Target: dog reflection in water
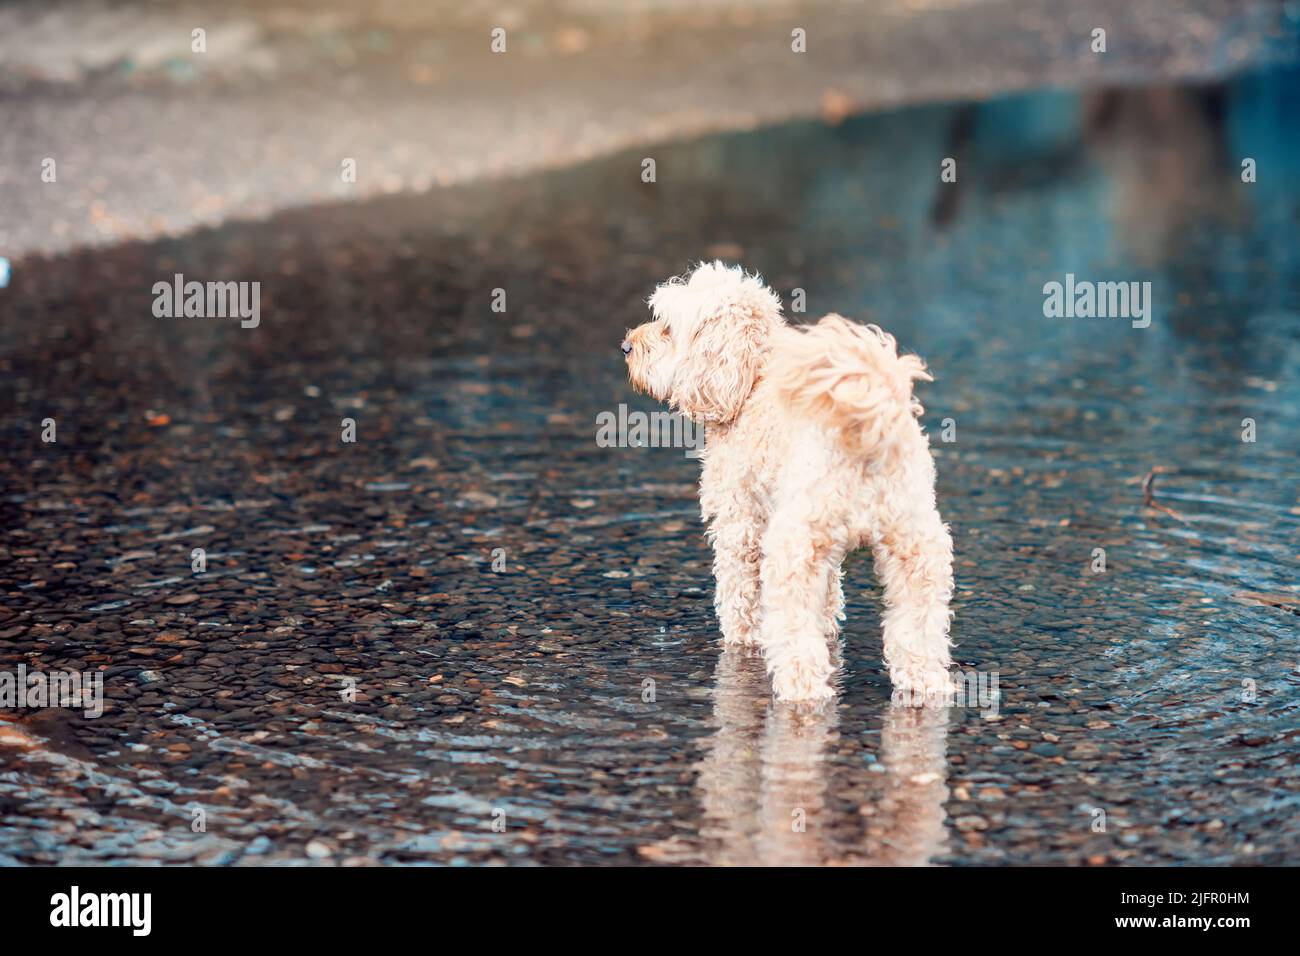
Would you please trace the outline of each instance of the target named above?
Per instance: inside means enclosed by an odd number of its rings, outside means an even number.
[[[703,810],[702,838],[708,863],[720,865],[925,865],[945,851],[947,832],[945,820],[947,707],[921,708],[890,704],[885,711],[879,758],[883,772],[856,758],[831,765],[830,752],[838,739],[838,714],[834,704],[815,710],[770,703],[762,660],[738,648],[728,648],[718,660],[714,715],[718,727],[700,764],[697,785]]]

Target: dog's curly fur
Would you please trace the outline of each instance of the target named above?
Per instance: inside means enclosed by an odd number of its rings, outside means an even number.
[[[830,314],[813,326],[793,327],[783,320],[779,298],[756,277],[714,261],[659,286],[649,300],[654,319],[629,332],[623,344],[632,384],[708,428],[699,496],[714,552],[715,604],[725,644],[760,646],[778,699],[806,702],[832,696],[830,644],[843,617],[842,562],[847,552],[869,544],[884,591],[884,655],[897,697],[914,702],[946,700],[950,694],[949,605],[953,589],[951,537],[936,508],[935,469],[911,385],[930,378],[918,356],[898,355],[892,335]]]

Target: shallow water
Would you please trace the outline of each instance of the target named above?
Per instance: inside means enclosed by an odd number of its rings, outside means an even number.
[[[1036,94],[976,105],[937,106],[660,147],[537,178],[290,214],[176,240],[15,264],[0,325],[4,544],[0,552],[0,667],[102,672],[107,709],[95,720],[64,708],[9,712],[0,728],[0,862],[865,863],[1289,862],[1300,844],[1296,641],[1300,335],[1298,75],[1276,71],[1209,88]],[[963,671],[997,683],[998,698],[938,711],[892,708],[879,650],[879,596],[866,555],[850,561],[838,700],[814,714],[771,705],[760,662],[717,650],[708,558],[694,497],[698,464],[679,449],[597,447],[598,412],[653,407],[627,388],[618,343],[656,281],[715,254],[758,268],[787,302],[802,287],[810,318],[831,310],[881,323],[929,361],[937,380],[921,390],[957,551],[956,654]],[[261,324],[152,316],[152,285],[178,271],[188,278],[262,281]],[[1151,281],[1153,320],[1044,318],[1043,284],[1065,278]],[[1141,478],[1158,465],[1154,503],[1144,508]],[[639,181],[643,152],[657,158],[657,184]],[[958,183],[938,182],[943,156],[957,158]],[[1244,156],[1257,160],[1258,182],[1239,182]],[[40,442],[43,418],[57,420],[57,443]],[[206,549],[207,571],[191,573],[191,549]],[[341,419],[355,420],[357,442],[341,442]],[[507,312],[492,312],[493,289],[507,290]]]

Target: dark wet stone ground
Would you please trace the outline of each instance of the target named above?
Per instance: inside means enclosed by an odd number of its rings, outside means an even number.
[[[1296,455],[1300,448],[1297,75],[1271,72],[1208,88],[1040,94],[978,105],[918,108],[826,126],[812,123],[657,148],[658,183],[641,183],[641,151],[552,175],[346,207],[320,207],[178,239],[24,262],[0,297],[1,510],[0,668],[100,671],[107,709],[95,720],[66,709],[7,712],[0,726],[0,862],[1033,863],[1290,862],[1299,846]],[[834,706],[813,715],[772,707],[759,662],[718,653],[694,489],[698,464],[676,449],[598,448],[595,415],[623,404],[650,409],[626,387],[618,343],[656,281],[714,254],[758,268],[786,299],[803,287],[811,317],[830,310],[881,322],[929,360],[938,380],[922,390],[957,552],[956,653],[963,669],[999,678],[998,709],[893,710],[879,649],[878,592],[866,556],[849,563],[842,689]],[[152,285],[175,274],[262,282],[261,324],[152,316]],[[1153,282],[1154,321],[1044,318],[1041,288],[1065,276]],[[1144,508],[1140,478],[1159,465],[1155,504]],[[939,184],[942,156],[958,157],[958,184]],[[1258,182],[1239,182],[1244,156],[1257,160]],[[57,444],[41,443],[44,418],[57,420]],[[206,549],[207,572],[191,573],[192,549]],[[355,419],[357,442],[340,441],[341,419]],[[493,289],[506,289],[507,312],[492,312]],[[1243,418],[1256,421],[1257,442],[1241,441]]]

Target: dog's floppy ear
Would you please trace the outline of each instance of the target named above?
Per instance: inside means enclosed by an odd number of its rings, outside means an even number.
[[[762,365],[772,332],[782,324],[779,298],[755,276],[747,276],[740,267],[729,268],[718,262],[700,265],[685,282],[677,278],[660,286],[649,301],[656,318],[667,321],[678,357],[669,401],[675,408],[692,419],[706,423],[723,423],[735,418],[752,389]]]

